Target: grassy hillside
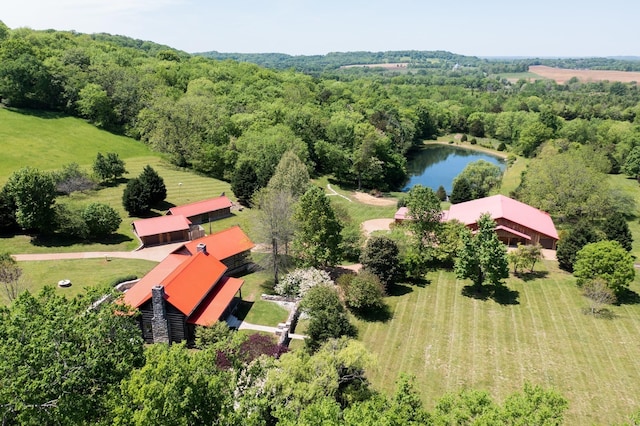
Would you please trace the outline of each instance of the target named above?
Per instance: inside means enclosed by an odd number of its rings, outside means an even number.
[[[636,343],[640,330],[640,304],[627,304],[611,307],[617,317],[611,320],[584,315],[580,310],[589,304],[580,293],[570,275],[557,270],[555,262],[546,262],[542,267],[549,276],[529,281],[511,278],[507,284],[510,291],[502,304],[492,300],[479,300],[462,295],[462,288],[469,283],[456,280],[452,272],[436,271],[429,274],[430,283],[424,287],[400,285],[387,300],[394,315],[387,323],[358,321],[360,338],[377,357],[378,367],[369,375],[376,387],[392,393],[397,376],[403,371],[415,375],[425,403],[430,408],[443,393],[468,388],[486,390],[499,400],[520,389],[526,381],[556,389],[568,399],[570,404],[566,419],[566,424],[611,424],[625,420],[630,413],[639,408],[636,396],[640,393],[640,346]],[[631,288],[640,292],[640,283],[638,279]]]
[[[90,173],[97,152],[116,152],[125,162],[127,173],[118,185],[87,192],[58,197],[56,203],[80,207],[93,202],[105,203],[115,208],[124,220],[115,236],[107,241],[87,244],[53,239],[36,239],[28,235],[20,235],[10,238],[0,238],[0,252],[25,253],[132,250],[139,245],[131,230],[131,223],[138,218],[128,216],[122,205],[122,193],[126,184],[126,178],[137,177],[148,163],[164,178],[167,189],[166,203],[153,214],[162,214],[170,207],[220,195],[223,191],[231,195],[229,184],[224,182],[198,175],[190,171],[177,168],[162,159],[160,155],[151,151],[139,141],[100,130],[82,120],[57,114],[27,111],[16,111],[0,108],[0,140],[2,144],[2,155],[0,159],[0,185],[4,185],[8,177],[16,170],[27,165],[42,170],[55,170],[74,161]]]
[[[0,184],[3,184],[12,172],[22,167],[29,166],[44,170],[53,170],[72,162],[90,168],[98,152],[116,152],[124,160],[135,157],[152,155],[149,149],[142,143],[127,137],[117,135],[98,129],[82,120],[58,114],[36,111],[15,111],[0,107],[0,141],[2,145],[2,156],[0,156]]]

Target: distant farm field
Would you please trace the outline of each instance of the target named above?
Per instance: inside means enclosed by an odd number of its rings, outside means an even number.
[[[611,71],[609,70],[580,70],[556,68],[539,65],[529,67],[529,72],[540,76],[546,78],[554,80],[559,84],[564,84],[574,76],[583,82],[594,82],[607,80],[610,81],[616,81],[625,83],[634,82],[640,82],[640,72]]]
[[[462,294],[463,287],[469,283],[457,280],[452,272],[440,270],[428,274],[430,283],[423,287],[402,285],[394,290],[396,295],[387,298],[393,317],[387,323],[358,321],[359,337],[376,356],[378,365],[369,375],[375,387],[393,392],[395,381],[401,372],[415,375],[424,403],[429,409],[446,392],[455,392],[465,388],[486,390],[499,401],[509,394],[520,390],[526,381],[558,390],[569,400],[569,409],[565,417],[566,424],[575,425],[600,424],[619,424],[639,408],[640,380],[640,345],[637,337],[640,332],[640,304],[631,304],[612,307],[615,319],[603,319],[585,315],[580,311],[589,304],[577,288],[571,275],[557,270],[555,262],[547,261],[540,268],[548,276],[527,281],[512,277],[506,282],[509,289],[501,304],[493,300],[483,300],[467,297]],[[640,285],[637,279],[632,288],[640,292]]]

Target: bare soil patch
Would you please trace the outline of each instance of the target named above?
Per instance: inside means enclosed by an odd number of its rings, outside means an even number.
[[[610,81],[616,81],[626,83],[635,81],[640,83],[640,72],[610,71],[612,70],[581,70],[557,68],[539,65],[529,67],[529,72],[554,80],[559,84],[563,84],[573,77],[577,78],[582,82],[594,82],[607,80]]]
[[[360,202],[371,205],[380,206],[387,206],[394,205],[398,202],[393,199],[378,197],[373,196],[369,194],[361,192],[354,192],[354,198]]]
[[[390,218],[384,218],[380,219],[374,219],[363,222],[361,226],[366,236],[369,236],[372,232],[382,230],[390,230],[390,226],[394,219]]]

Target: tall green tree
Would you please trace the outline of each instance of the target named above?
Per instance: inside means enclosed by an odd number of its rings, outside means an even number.
[[[232,408],[233,386],[234,382],[230,372],[219,370],[216,365],[217,351],[209,349],[194,351],[187,349],[184,344],[170,345],[158,345],[150,346],[145,352],[146,363],[142,368],[134,370],[121,383],[117,399],[112,402],[113,423],[125,425],[145,425],[172,424],[176,425],[199,424],[203,425],[218,424],[228,417]]]
[[[485,281],[495,285],[500,285],[502,280],[508,277],[508,264],[505,245],[499,240],[495,230],[495,223],[488,214],[482,214],[477,222],[477,231],[474,236],[467,228],[462,235],[462,241],[454,269],[458,279],[471,279],[475,288],[480,288]]]
[[[116,306],[106,302],[97,308],[91,306],[102,294],[79,297],[71,301],[57,294],[54,288],[48,286],[36,297],[24,291],[9,308],[0,309],[0,373],[0,403],[3,421],[7,424],[85,424],[97,422],[107,415],[108,395],[133,369],[143,365],[143,343],[137,323],[128,316],[115,314]]]
[[[458,176],[454,180],[453,188],[451,196],[456,200],[455,203],[469,200],[464,194],[462,190],[461,183],[456,186],[457,179],[463,179],[468,185],[468,190],[472,200],[488,196],[491,190],[499,186],[502,179],[502,172],[500,167],[484,160],[479,160],[468,164]]]
[[[449,196],[449,199],[452,204],[456,204],[472,200],[474,200],[470,182],[464,177],[459,176],[454,179],[453,183],[452,190]]]
[[[435,240],[435,236],[441,224],[442,210],[440,205],[440,201],[432,189],[418,184],[411,188],[407,194],[406,203],[410,220],[409,224],[416,237],[416,242],[419,247],[423,248],[430,247]]]
[[[6,187],[14,202],[16,207],[15,218],[18,225],[24,229],[36,230],[41,232],[48,231],[52,231],[51,226],[54,216],[53,207],[56,195],[54,181],[51,175],[30,167],[26,167],[15,172],[10,176],[7,182]]]
[[[146,187],[150,197],[150,205],[156,205],[166,199],[167,193],[166,186],[162,177],[149,165],[146,165],[139,177],[140,180]]]
[[[303,264],[309,266],[324,266],[335,265],[342,257],[340,249],[342,226],[337,218],[328,198],[322,189],[313,185],[299,200],[295,208],[293,217],[297,225],[293,242],[293,251]]]
[[[298,157],[293,151],[287,151],[282,157],[275,169],[275,171],[267,186],[269,188],[290,193],[296,199],[306,192],[310,185],[310,179],[307,167]]]
[[[605,219],[601,227],[602,230],[605,234],[607,239],[618,241],[624,249],[630,252],[632,249],[633,237],[628,224],[623,215],[619,213],[614,213]]]
[[[231,189],[240,203],[251,207],[251,200],[255,193],[260,187],[258,183],[258,179],[255,168],[252,162],[247,160],[242,160],[237,164],[231,180]]]
[[[573,273],[577,280],[578,286],[582,286],[586,283],[596,279],[601,279],[618,295],[629,286],[635,276],[634,262],[632,256],[616,241],[600,241],[585,245],[576,255]]]
[[[626,158],[622,168],[623,173],[640,181],[640,146],[635,146],[629,153]]]

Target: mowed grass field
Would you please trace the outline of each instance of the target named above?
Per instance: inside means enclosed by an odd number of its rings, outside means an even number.
[[[568,274],[557,270],[554,262],[546,261],[540,268],[550,273],[547,277],[526,282],[517,278],[509,278],[507,286],[517,298],[514,304],[500,304],[493,300],[480,300],[464,296],[461,289],[469,283],[456,280],[452,272],[440,270],[428,274],[430,283],[423,287],[401,285],[387,301],[394,316],[386,323],[357,321],[359,337],[377,357],[377,367],[368,374],[374,386],[388,392],[393,392],[395,380],[402,371],[415,375],[425,405],[430,408],[446,392],[455,392],[465,388],[486,390],[499,401],[509,394],[522,389],[525,381],[556,389],[570,401],[565,423],[576,425],[621,423],[640,406],[640,305],[624,305],[611,307],[616,317],[610,320],[584,315],[580,310],[589,304],[576,287],[574,279]],[[632,288],[640,293],[640,286],[637,279]]]

